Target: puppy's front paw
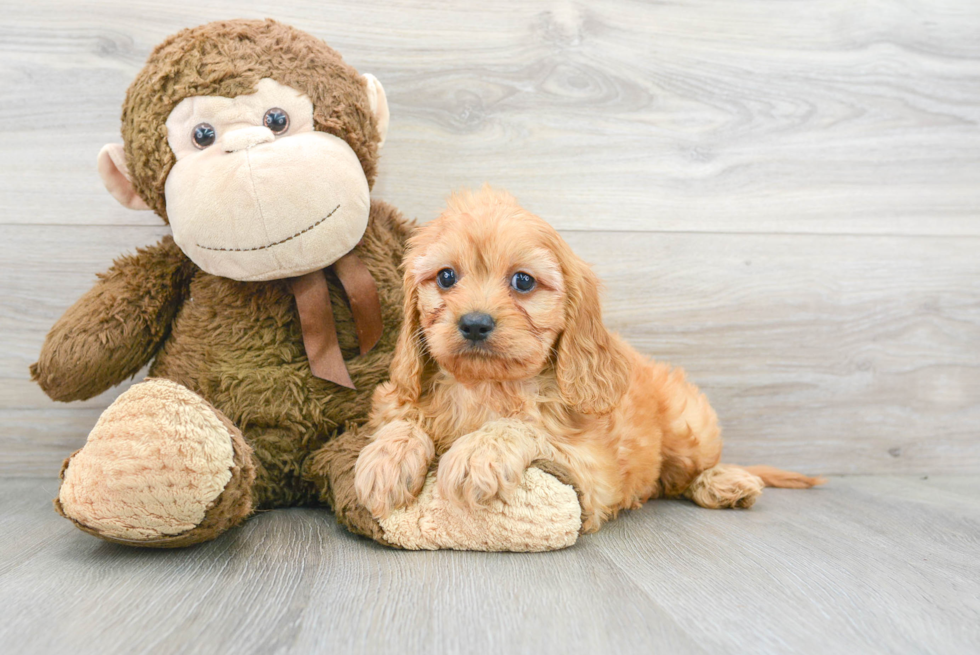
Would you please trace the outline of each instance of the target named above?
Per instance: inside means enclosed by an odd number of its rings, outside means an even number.
[[[375,436],[375,440],[362,450],[355,465],[355,488],[359,501],[376,518],[386,518],[395,509],[409,505],[421,491],[431,461],[434,456],[434,446],[430,437],[416,426],[406,421],[394,421],[381,428]]]
[[[446,499],[460,506],[475,509],[488,506],[497,498],[506,503],[518,487],[524,472],[534,457],[533,445],[524,435],[504,430],[496,430],[486,426],[482,429],[461,438],[441,457],[437,475],[437,482],[440,494]]]

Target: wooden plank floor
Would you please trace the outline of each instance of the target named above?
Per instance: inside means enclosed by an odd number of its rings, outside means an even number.
[[[387,91],[393,117],[374,194],[422,221],[434,218],[451,189],[488,182],[511,189],[528,208],[555,224],[605,280],[608,322],[643,352],[684,367],[707,392],[722,419],[731,461],[761,462],[825,473],[958,474],[980,470],[980,131],[980,3],[975,0],[910,0],[899,2],[744,0],[684,0],[679,2],[475,0],[456,2],[349,0],[263,2],[259,0],[133,0],[0,2],[0,187],[0,476],[55,476],[64,455],[81,446],[96,417],[121,390],[68,406],[53,403],[29,380],[28,371],[50,326],[117,257],[169,232],[153,214],[124,210],[101,188],[94,159],[102,144],[119,141],[119,113],[127,87],[156,43],[183,27],[229,17],[276,17],[326,40],[361,71],[377,74]]]
[[[300,509],[268,512],[214,542],[184,551],[147,551],[104,543],[77,530],[49,508],[56,481],[0,480],[0,652],[7,653],[293,653],[672,653],[980,653],[980,479],[939,477],[838,477],[816,491],[768,490],[750,511],[707,511],[681,501],[652,502],[564,551],[544,554],[416,553],[388,550],[342,531],[326,510]]]
[[[377,1],[133,0],[0,2],[0,288],[0,653],[399,653],[980,653],[980,299],[980,4],[974,0],[909,0],[898,2],[748,0],[484,2]],[[127,87],[153,46],[180,28],[229,17],[261,18],[271,15],[325,39],[361,71],[375,73],[387,89],[393,119],[373,194],[423,222],[435,216],[450,189],[487,181],[512,190],[528,207],[556,225],[605,280],[607,321],[643,352],[683,366],[708,393],[726,429],[726,460],[877,477],[837,477],[816,492],[769,491],[751,512],[710,512],[682,502],[658,502],[629,514],[567,551],[538,555],[392,552],[343,532],[325,509],[266,512],[213,543],[185,551],[140,551],[103,543],[74,529],[50,509],[58,468],[121,389],[67,407],[50,402],[27,377],[46,330],[113,259],[169,232],[154,215],[120,209],[102,188],[93,161],[103,143],[119,141],[119,111]]]

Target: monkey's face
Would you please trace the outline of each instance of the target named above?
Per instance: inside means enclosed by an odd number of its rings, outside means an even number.
[[[356,154],[342,138],[314,130],[312,102],[306,95],[268,78],[260,81],[254,94],[235,97],[199,96],[185,98],[174,108],[166,122],[168,142],[177,159],[165,183],[166,208],[176,243],[196,264],[209,273],[244,281],[266,280],[301,275],[333,263],[357,244],[366,228],[370,206],[368,182]]]

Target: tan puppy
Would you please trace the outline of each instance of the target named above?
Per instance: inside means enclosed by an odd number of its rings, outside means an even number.
[[[705,508],[751,507],[765,485],[803,488],[823,481],[768,467],[741,467],[719,463],[722,445],[717,417],[704,395],[679,370],[643,357],[602,325],[598,278],[549,224],[521,208],[510,194],[485,188],[479,192],[454,194],[442,215],[416,232],[405,258],[405,319],[394,356],[390,381],[376,389],[369,426],[375,436],[357,460],[355,482],[359,500],[379,519],[410,503],[420,491],[431,463],[440,455],[437,477],[438,492],[453,502],[476,509],[497,498],[506,502],[532,460],[556,461],[569,470],[580,493],[584,530],[593,531],[623,508],[637,508],[648,498],[683,495]]]

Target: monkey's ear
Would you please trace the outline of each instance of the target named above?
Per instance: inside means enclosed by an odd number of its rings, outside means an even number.
[[[370,74],[363,75],[367,83],[367,92],[371,110],[376,118],[378,132],[380,139],[377,146],[382,147],[386,139],[390,116],[385,92],[379,80],[374,76]]]
[[[99,153],[97,163],[99,173],[106,188],[115,199],[127,208],[137,210],[149,210],[150,208],[145,202],[135,191],[131,182],[125,157],[124,146],[120,144],[106,144]]]

